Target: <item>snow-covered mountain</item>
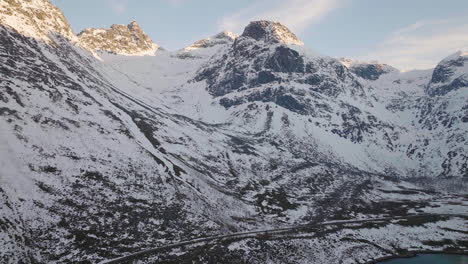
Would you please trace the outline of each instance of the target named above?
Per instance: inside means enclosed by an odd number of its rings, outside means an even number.
[[[238,35],[232,32],[227,31],[223,31],[223,32],[217,34],[211,37],[197,41],[191,45],[183,49],[186,51],[189,51],[211,47],[218,45],[225,44],[232,44],[232,43],[238,36]]]
[[[7,0],[0,2],[0,23],[4,26],[12,28],[23,35],[50,43],[55,35],[56,36],[64,37],[72,41],[76,41],[76,37],[62,12],[48,1],[38,0],[30,0],[26,1],[18,0]]]
[[[434,70],[431,80],[428,86],[427,93],[432,96],[437,95],[445,95],[456,90],[464,88],[468,86],[468,52],[459,51],[440,62]]]
[[[90,263],[192,238],[257,229],[277,228],[321,221],[408,215],[417,212],[455,213],[466,214],[466,202],[456,196],[447,198],[447,189],[454,193],[466,191],[468,141],[466,66],[466,55],[458,53],[442,61],[434,70],[401,73],[389,66],[345,66],[338,60],[312,52],[284,26],[276,22],[260,21],[250,23],[240,36],[225,31],[176,52],[156,52],[153,43],[136,23],[107,30],[88,30],[76,37],[60,11],[46,0],[19,1],[9,0],[0,3],[0,170],[0,260],[5,263]],[[240,263],[264,263],[263,255],[254,253],[261,249],[274,256],[289,250],[300,263],[330,263],[330,259],[349,258],[349,263],[363,262],[413,247],[442,250],[448,238],[462,248],[464,218],[437,219],[397,229],[410,238],[399,248],[389,233],[370,230],[394,230],[398,224],[359,227],[362,237],[351,239],[347,231],[325,231],[305,238],[280,241],[266,237],[251,241],[226,241],[202,252],[197,259],[213,250],[221,259],[236,259]],[[309,255],[305,249],[321,247],[336,243],[344,250]],[[171,263],[181,263],[184,252],[174,252]],[[297,263],[282,256],[272,263]],[[111,52],[99,60],[94,56],[97,51]]]
[[[81,44],[88,49],[95,52],[105,52],[120,55],[139,56],[150,55],[154,55],[157,50],[160,49],[159,45],[155,44],[147,34],[142,29],[136,21],[134,21],[127,25],[120,25],[116,24],[112,25],[110,29],[103,29],[89,28],[84,30],[77,35]]]
[[[276,22],[261,20],[263,21],[255,21],[250,23],[244,30],[242,36],[251,38],[260,41],[267,43],[279,43],[289,45],[297,45],[302,46],[304,43],[293,33],[286,27],[280,23]]]

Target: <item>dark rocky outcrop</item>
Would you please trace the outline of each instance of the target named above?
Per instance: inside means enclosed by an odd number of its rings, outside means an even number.
[[[263,41],[266,43],[273,43],[290,44],[303,45],[303,42],[293,33],[285,26],[280,23],[276,22],[261,20],[263,21],[255,21],[250,23],[244,30],[242,37],[250,38],[254,39],[258,41]]]
[[[271,56],[267,59],[265,63],[265,67],[273,71],[278,72],[288,73],[299,72],[304,72],[304,57],[300,56],[298,52],[290,48],[283,46],[279,46]]]
[[[468,73],[465,71],[459,70],[464,67],[468,69],[468,56],[461,56],[461,53],[457,53],[444,60],[438,64],[433,73],[432,78],[427,90],[428,94],[432,96],[440,96],[444,95],[461,88],[468,87]]]
[[[222,98],[221,102],[223,106],[228,107],[246,102],[260,101],[265,102],[271,102],[295,112],[303,114],[310,113],[315,108],[307,97],[317,93],[328,96],[335,97],[348,90],[351,94],[362,94],[362,87],[348,69],[335,59],[324,57],[309,58],[287,43],[300,41],[286,27],[276,22],[262,21],[257,21],[249,24],[245,29],[243,34],[235,40],[231,46],[209,61],[198,72],[193,81],[200,81],[204,80],[208,83],[207,90],[214,96],[224,96],[230,93],[253,89],[258,90],[248,93],[242,98]],[[273,89],[272,85],[279,85]],[[309,87],[300,86],[305,84]]]
[[[370,80],[378,80],[381,75],[397,70],[386,64],[358,64],[350,67],[350,71],[359,76],[365,79]]]

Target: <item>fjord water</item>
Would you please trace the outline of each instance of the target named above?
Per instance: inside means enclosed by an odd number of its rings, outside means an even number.
[[[382,262],[380,264],[468,264],[468,255],[459,255],[439,254],[422,254],[412,258],[406,258],[394,259]]]

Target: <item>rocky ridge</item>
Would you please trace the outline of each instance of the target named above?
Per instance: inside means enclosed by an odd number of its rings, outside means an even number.
[[[276,22],[262,20],[260,21],[254,21],[249,24],[244,30],[241,36],[246,37],[252,38],[258,41],[262,41],[266,43],[279,43],[289,45],[297,45],[302,46],[304,43],[293,33],[285,26],[280,23]]]
[[[137,22],[133,21],[128,25],[118,25],[116,24],[112,25],[110,29],[98,29],[92,28],[86,29],[79,33],[78,36],[81,44],[89,50],[99,52],[106,52],[119,55],[141,56],[144,55],[154,55],[155,53],[160,47],[152,41],[150,37],[145,33]]]
[[[59,8],[53,5],[49,1],[37,0],[29,0],[25,1],[21,0],[6,0],[0,2],[0,24],[10,27],[24,35],[40,40],[51,42],[53,41],[53,37],[63,37],[76,42],[77,38],[69,25],[67,20]]]

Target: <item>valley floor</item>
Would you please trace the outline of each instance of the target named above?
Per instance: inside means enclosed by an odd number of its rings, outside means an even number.
[[[341,220],[307,224],[275,229],[242,232],[206,237],[183,241],[160,247],[148,249],[125,256],[101,262],[101,264],[122,263],[256,263],[364,263],[372,264],[390,258],[402,256],[406,257],[419,253],[439,252],[468,254],[468,243],[466,226],[468,222],[468,198],[461,196],[451,196],[437,200],[433,200],[416,209],[418,213],[399,216],[353,220]]]

